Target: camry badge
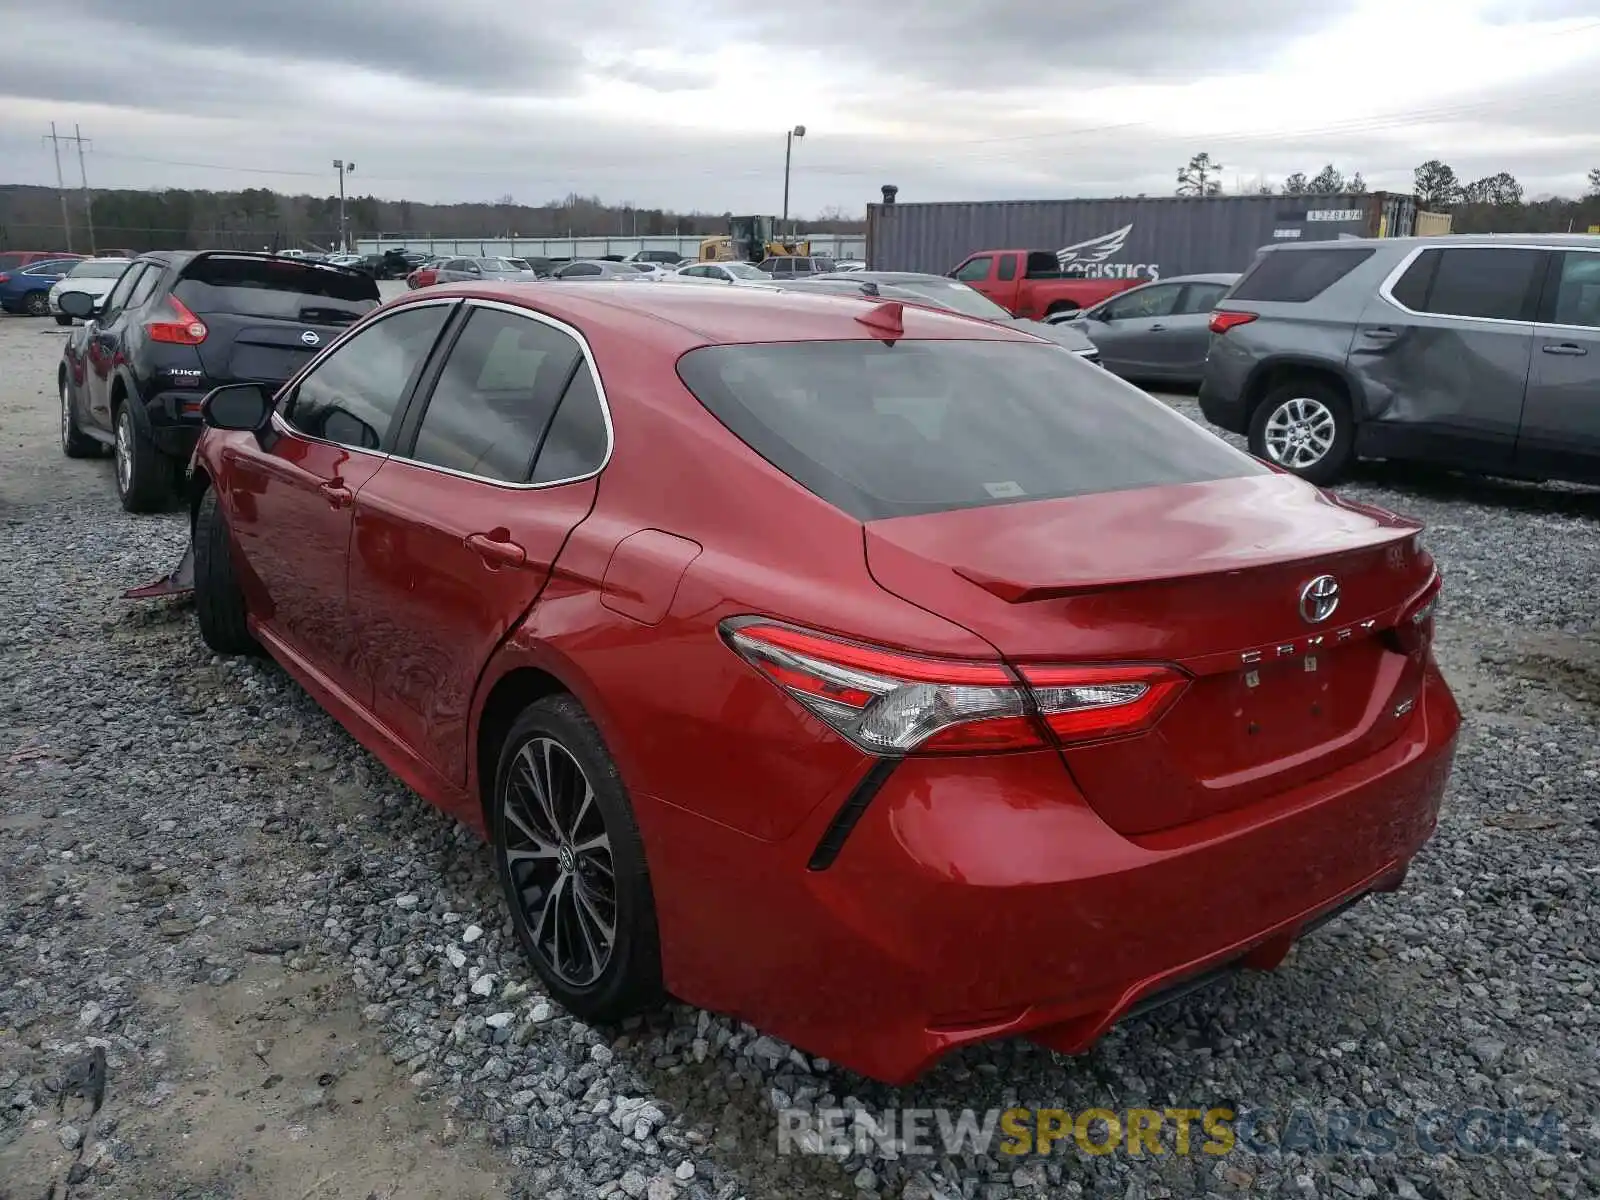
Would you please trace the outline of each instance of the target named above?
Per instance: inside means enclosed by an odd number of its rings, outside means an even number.
[[[317,346],[320,342],[320,338],[318,334],[311,330],[306,330],[299,336],[302,343],[308,346]]]
[[[1337,608],[1340,597],[1340,585],[1332,575],[1321,575],[1306,583],[1300,592],[1299,603],[1300,616],[1309,624],[1317,624],[1331,616]]]

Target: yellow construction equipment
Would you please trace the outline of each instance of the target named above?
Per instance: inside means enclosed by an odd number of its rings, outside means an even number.
[[[758,263],[769,257],[792,256],[809,256],[810,250],[809,241],[785,239],[775,235],[776,218],[769,216],[737,216],[729,218],[729,233],[703,239],[700,245],[699,262],[738,261]]]

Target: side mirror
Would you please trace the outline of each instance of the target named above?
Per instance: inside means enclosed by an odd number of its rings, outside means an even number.
[[[210,427],[225,430],[261,433],[268,427],[273,409],[272,396],[265,386],[254,383],[235,383],[219,386],[208,393],[202,402],[201,411],[203,422]]]
[[[87,292],[73,290],[60,293],[57,303],[62,312],[75,318],[88,319],[100,310],[101,304],[96,298]]]

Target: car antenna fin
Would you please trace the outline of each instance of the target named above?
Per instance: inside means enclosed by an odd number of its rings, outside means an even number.
[[[903,306],[900,302],[890,300],[876,304],[867,312],[857,316],[855,320],[873,331],[874,335],[891,343],[904,335],[903,316]]]

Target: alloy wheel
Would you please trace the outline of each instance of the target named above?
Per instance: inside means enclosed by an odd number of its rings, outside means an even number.
[[[1267,419],[1263,432],[1263,440],[1269,458],[1279,465],[1296,470],[1308,468],[1323,459],[1333,445],[1337,434],[1336,418],[1329,408],[1319,400],[1307,397],[1298,397],[1283,402]]]
[[[615,869],[609,833],[590,781],[571,752],[549,737],[534,737],[518,749],[504,782],[504,854],[517,900],[536,952],[557,978],[577,988],[595,984],[610,962],[616,944],[617,896]]]
[[[25,299],[25,310],[28,316],[39,317],[48,315],[49,311],[48,296],[43,292],[32,292]]]
[[[115,440],[115,462],[118,485],[121,492],[125,495],[131,489],[133,466],[133,434],[132,417],[125,405],[117,417]]]

